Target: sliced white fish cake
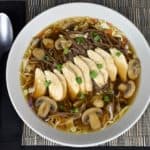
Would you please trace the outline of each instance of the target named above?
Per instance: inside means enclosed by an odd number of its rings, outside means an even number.
[[[107,83],[108,79],[108,72],[107,71],[105,62],[102,56],[99,55],[99,54],[92,50],[88,50],[87,53],[89,58],[93,60],[97,65],[98,69],[103,73],[105,83]]]
[[[93,70],[94,71],[95,77],[92,78],[99,87],[103,87],[101,86],[105,85],[104,77],[102,73],[100,72],[95,63],[95,62],[88,58],[83,56],[80,56],[83,61],[85,61],[85,64],[86,62],[90,70],[90,74]]]
[[[79,84],[80,90],[82,93],[86,93],[85,84],[85,82],[83,74],[79,67],[71,62],[72,61],[68,61],[67,63],[74,72],[75,72],[76,76],[76,82]]]
[[[63,86],[64,94],[64,98],[62,99],[65,99],[67,95],[67,83],[65,77],[64,78],[63,74],[59,73],[61,72],[56,69],[53,70],[54,72],[60,80]]]
[[[78,94],[80,89],[79,85],[76,81],[76,76],[72,69],[68,66],[70,65],[64,64],[62,68],[62,71],[65,78],[67,82],[69,92],[71,99],[75,99],[76,98]]]
[[[111,52],[113,58],[118,70],[118,73],[122,81],[126,81],[127,80],[127,76],[128,66],[127,61],[125,57],[122,52],[121,52],[115,48],[110,48],[110,52]]]
[[[34,88],[33,97],[35,98],[45,95],[46,91],[45,81],[45,79],[46,81],[45,76],[43,72],[40,68],[36,68],[35,72],[34,83]]]
[[[50,97],[51,97],[57,101],[62,101],[64,97],[64,93],[63,86],[61,82],[57,76],[55,75],[57,74],[55,74],[50,71],[44,71],[45,75],[47,81],[50,82],[49,87],[48,85],[48,89]]]
[[[106,66],[109,76],[111,80],[111,81],[115,81],[116,80],[117,72],[117,68],[115,64],[111,55],[107,52],[100,48],[96,48],[95,51],[96,52],[101,56],[102,56],[106,64]]]
[[[74,62],[81,70],[83,74],[85,82],[86,92],[91,92],[93,90],[93,86],[92,81],[90,77],[90,70],[87,64],[78,56],[77,56],[75,57],[74,58]]]

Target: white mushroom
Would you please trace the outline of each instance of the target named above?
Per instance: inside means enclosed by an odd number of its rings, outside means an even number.
[[[45,76],[43,72],[40,68],[36,68],[35,73],[34,82],[34,87],[33,85],[34,89],[33,97],[35,98],[45,95],[46,91],[45,80],[46,82]]]
[[[97,75],[92,79],[96,82],[95,83],[100,87],[103,87],[105,84],[104,77],[102,73],[100,72],[95,63],[95,62],[88,58],[83,56],[80,56],[83,61],[85,61],[85,64],[86,62],[90,70],[91,71],[95,71]]]
[[[75,99],[78,94],[80,89],[79,85],[76,81],[76,76],[72,69],[68,66],[70,65],[64,64],[62,68],[62,70],[63,74],[66,79],[68,87],[69,92],[71,99]]]
[[[128,77],[133,80],[135,80],[139,75],[141,71],[141,68],[139,59],[135,58],[136,59],[133,59],[129,61],[128,72]]]
[[[87,92],[91,92],[93,89],[92,81],[89,74],[90,74],[90,70],[87,64],[78,56],[74,57],[74,63],[80,68],[82,72],[84,77],[86,90]]]
[[[112,102],[110,103],[106,106],[106,110],[108,111],[110,118],[108,119],[112,120],[114,116],[114,104]]]
[[[133,96],[134,93],[136,89],[135,83],[134,82],[130,80],[131,81],[129,81],[126,83],[121,83],[118,87],[118,88],[122,93],[123,91],[124,97],[124,98],[128,98],[127,99]]]
[[[101,97],[100,95],[96,95],[92,97],[92,102],[94,106],[100,108],[104,107],[104,102]]]
[[[117,68],[115,64],[114,63],[113,59],[109,53],[104,50],[100,48],[96,48],[95,51],[101,56],[102,56],[106,64],[106,66],[109,76],[111,80],[111,81],[115,81],[116,80],[117,72]]]
[[[97,66],[101,72],[102,72],[104,77],[105,83],[107,83],[108,79],[108,73],[106,68],[106,64],[102,56],[97,53],[96,52],[92,50],[88,50],[87,53],[89,58],[93,60],[97,65]]]
[[[53,100],[46,96],[42,96],[38,98],[35,102],[35,107],[39,108],[38,109],[38,110],[37,114],[42,118],[45,118],[48,114],[50,112],[56,112],[57,108],[57,103]]]
[[[58,38],[55,42],[55,48],[58,50],[68,48],[70,48],[72,44],[72,41],[64,39],[65,38]]]
[[[59,73],[61,72],[56,69],[53,70],[54,72],[60,80],[63,86],[64,92],[64,98],[62,99],[65,99],[67,95],[67,83],[65,77],[64,78],[63,74]]]
[[[45,55],[45,51],[43,49],[39,48],[34,48],[32,52],[32,54],[36,59],[41,60],[43,59]]]
[[[49,38],[44,38],[42,41],[43,44],[45,48],[49,49],[53,49],[54,47],[54,40]]]
[[[65,93],[64,92],[63,86],[60,80],[55,74],[50,71],[44,71],[46,78],[46,80],[50,82],[49,86],[48,87],[50,97],[51,97],[57,101],[62,101],[64,98]]]
[[[98,116],[98,114],[101,114],[102,112],[102,110],[98,108],[93,107],[91,108],[90,108],[83,112],[83,114],[81,120],[82,118],[82,123],[85,124],[89,124],[90,126],[93,130],[97,130],[97,129],[101,128],[101,122]]]
[[[81,83],[79,84],[80,88],[80,90],[82,93],[86,93],[85,84],[85,82],[83,74],[79,67],[71,62],[72,61],[68,61],[67,63],[70,67],[75,73],[76,74],[76,78],[80,78],[81,79]]]
[[[113,58],[118,70],[118,73],[122,81],[126,81],[127,80],[127,76],[128,66],[127,61],[125,57],[122,52],[121,52],[115,48],[111,48],[110,51],[112,55]]]

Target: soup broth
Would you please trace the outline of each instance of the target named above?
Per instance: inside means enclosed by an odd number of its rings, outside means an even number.
[[[20,73],[21,85],[24,95],[33,111],[46,123],[53,127],[64,131],[76,133],[86,133],[103,129],[119,120],[128,109],[132,103],[137,92],[141,69],[140,61],[133,47],[123,32],[118,29],[111,24],[103,20],[87,17],[75,17],[73,18],[69,18],[62,20],[50,25],[34,37],[28,47],[23,57]]]

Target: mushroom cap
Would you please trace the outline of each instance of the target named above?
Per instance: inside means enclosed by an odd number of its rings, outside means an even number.
[[[117,67],[118,71],[118,73],[122,81],[126,81],[127,80],[127,76],[128,66],[126,58],[123,54],[123,53],[118,50],[119,49],[114,48],[110,48],[110,51],[112,55],[112,57]],[[117,55],[118,54],[120,55]]]
[[[45,48],[49,49],[53,49],[54,47],[54,40],[50,38],[44,38],[42,41],[43,44]]]
[[[119,90],[124,93],[124,98],[128,98],[127,99],[133,96],[134,92],[135,92],[136,88],[134,81],[131,80],[126,83],[121,83],[118,87]]]
[[[46,92],[45,79],[46,81],[45,76],[43,72],[40,68],[36,68],[35,72],[34,83],[34,90],[35,88],[33,95],[34,99],[35,98],[45,95]]]
[[[56,112],[57,108],[57,103],[53,100],[46,96],[43,96],[39,97],[37,100],[36,98],[35,106],[38,107],[38,114],[41,118],[45,118],[48,114],[50,112]]]
[[[133,80],[135,80],[139,75],[141,71],[141,68],[139,59],[136,58],[129,61],[128,73],[128,77]]]
[[[127,88],[124,94],[125,99],[126,98],[128,98],[132,97],[135,91],[136,87],[134,82],[130,80],[129,82],[128,80],[127,87]]]
[[[114,65],[114,61],[112,57],[109,53],[104,50],[100,48],[96,48],[95,51],[96,53],[103,57],[104,61],[105,61],[107,70],[110,78],[112,80],[110,81],[115,81],[117,76],[117,68],[115,64]]]
[[[75,57],[74,58],[74,63],[80,68],[82,72],[84,77],[86,90],[87,92],[91,92],[93,90],[93,86],[92,81],[89,74],[90,74],[90,70],[87,64],[78,56],[77,56]]]
[[[93,113],[97,113],[101,114],[102,112],[103,111],[99,108],[94,107],[90,108],[83,112],[82,118],[81,118],[83,123],[86,124],[90,123],[89,122],[89,114]]]

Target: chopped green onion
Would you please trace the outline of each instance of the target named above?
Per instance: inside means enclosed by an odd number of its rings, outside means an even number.
[[[103,67],[103,64],[97,64],[97,68],[100,69],[104,68]]]
[[[116,51],[116,56],[118,56],[118,58],[121,54],[122,53],[118,51],[117,53]]]
[[[69,48],[65,48],[62,50],[64,50],[63,52],[66,56],[69,52]]]
[[[60,104],[59,107],[60,110],[62,111],[66,110],[65,109],[64,105]]]
[[[76,78],[76,82],[79,84],[83,83],[82,82],[82,78],[78,76]]]
[[[59,71],[63,70],[62,69],[62,64],[56,64],[56,69]]]
[[[74,113],[78,113],[79,111],[79,109],[77,108],[72,108],[71,112]]]
[[[85,94],[81,92],[78,94],[78,98],[81,100],[84,100],[85,98]]]
[[[98,74],[97,73],[95,70],[91,70],[90,72],[90,76],[92,79],[96,78]]]
[[[77,43],[77,44],[81,44],[85,42],[85,41],[84,37],[76,37],[75,39]]]
[[[108,95],[104,95],[103,98],[104,102],[110,102],[110,97]]]
[[[96,43],[97,42],[100,41],[101,38],[99,34],[95,32],[92,32],[92,37]]]
[[[50,59],[48,55],[45,55],[44,58],[44,60],[49,61]]]
[[[46,80],[45,82],[45,86],[48,88],[51,83],[51,81],[50,80]]]

